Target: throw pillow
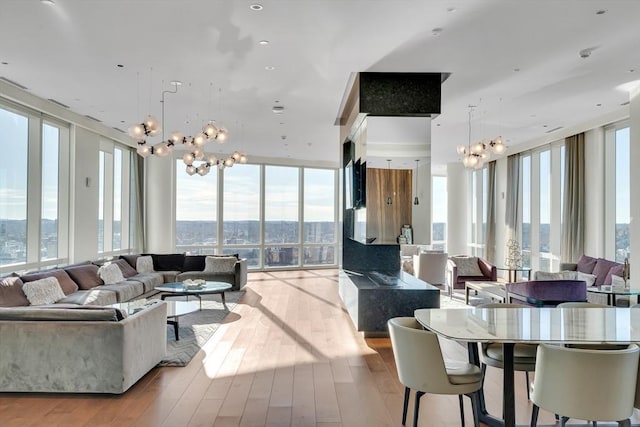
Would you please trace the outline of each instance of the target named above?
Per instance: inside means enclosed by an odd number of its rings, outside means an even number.
[[[153,261],[151,256],[141,256],[137,258],[136,266],[136,270],[140,273],[149,273],[154,272],[154,270]]]
[[[22,289],[23,287],[23,282],[18,276],[10,276],[0,279],[0,307],[5,307],[28,306],[29,302]]]
[[[41,305],[52,304],[66,297],[61,287],[57,278],[53,276],[28,282],[23,285],[23,291],[25,294],[31,305]]]
[[[237,260],[234,256],[223,257],[217,256],[218,257],[207,256],[205,260],[205,267],[204,272],[211,273],[233,273],[234,271]]]
[[[596,265],[597,259],[589,256],[584,255],[583,254],[579,260],[578,259],[577,266],[577,271],[585,273],[592,274],[593,270],[594,269]]]
[[[68,273],[61,269],[51,269],[53,270],[48,270],[25,274],[20,276],[21,280],[25,283],[32,281],[38,280],[49,277],[54,277],[57,279],[60,286],[65,294],[68,295],[78,290],[78,286],[76,282],[72,280]]]
[[[537,271],[535,275],[535,280],[575,280],[577,272],[571,271],[551,272]]]
[[[617,264],[610,269],[605,277],[604,284],[607,285],[612,285],[612,277],[613,275],[621,277],[623,276],[624,265],[622,264]]]
[[[123,276],[126,278],[132,277],[137,275],[139,273],[124,259],[119,259],[113,262],[113,264],[118,265],[118,266],[122,272]]]
[[[608,273],[610,269],[618,264],[618,263],[601,258],[600,257],[597,261],[592,273],[592,274],[596,276],[596,285],[600,285],[605,284],[605,280]]]
[[[79,289],[84,290],[88,290],[104,284],[103,280],[98,276],[98,266],[88,263],[66,267],[65,270],[70,277],[78,284]]]
[[[457,267],[457,272],[458,276],[483,276],[478,264],[478,257],[460,256],[455,256],[451,258]]]
[[[596,275],[579,272],[577,272],[576,280],[582,280],[586,282],[587,287],[595,286],[596,276],[594,276]]]
[[[98,273],[100,277],[106,285],[112,284],[124,281],[124,277],[123,276],[122,271],[117,264],[111,263],[103,266],[99,268]]]
[[[611,285],[616,288],[622,288],[626,286],[626,284],[622,276],[614,275],[612,275],[611,278]]]

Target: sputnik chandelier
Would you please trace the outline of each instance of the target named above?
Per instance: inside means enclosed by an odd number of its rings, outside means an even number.
[[[236,151],[227,158],[219,158],[214,155],[205,153],[205,147],[208,142],[215,142],[222,144],[228,140],[228,131],[225,127],[217,126],[213,120],[208,122],[201,131],[194,136],[187,136],[176,130],[165,141],[164,131],[161,127],[161,123],[153,116],[149,115],[142,123],[131,125],[128,130],[129,135],[137,141],[137,153],[144,158],[153,155],[160,157],[164,157],[171,153],[174,147],[180,145],[186,148],[187,152],[182,157],[185,164],[187,174],[191,175],[198,174],[202,176],[207,175],[212,167],[224,168],[231,167],[236,163],[247,163],[247,155]],[[174,90],[163,90],[162,95],[162,122],[164,122],[165,93],[178,93],[178,88],[182,83],[178,81],[171,81]],[[157,136],[160,132],[162,136],[162,141],[154,145],[150,145],[147,141],[147,137]]]
[[[462,161],[464,166],[468,168],[480,169],[490,158],[491,152],[499,155],[505,152],[506,146],[500,136],[492,140],[485,140],[472,144],[471,141],[471,119],[474,106],[470,105],[469,108],[469,136],[468,145],[457,145],[457,153],[463,155]]]

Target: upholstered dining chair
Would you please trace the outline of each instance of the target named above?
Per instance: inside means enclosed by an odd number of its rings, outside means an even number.
[[[475,365],[460,361],[444,360],[436,333],[424,330],[414,317],[399,317],[388,320],[388,325],[394,357],[400,381],[405,387],[402,424],[405,425],[406,421],[409,399],[411,389],[416,390],[413,426],[417,427],[420,399],[425,393],[458,395],[460,407],[461,422],[464,427],[464,413],[462,395],[467,395],[471,398],[474,415],[474,426],[479,426],[478,415],[479,402],[477,393],[480,389],[482,384],[482,375],[480,369]]]
[[[533,403],[531,426],[536,427],[539,410],[541,408],[560,415],[560,425],[565,426],[569,418],[597,421],[617,421],[619,426],[631,426],[629,418],[633,413],[636,388],[636,377],[628,372],[637,372],[640,349],[634,343],[622,350],[607,350],[570,348],[540,343],[537,350],[536,375],[531,399]]]
[[[530,385],[529,372],[535,371],[537,344],[528,344],[518,343],[514,345],[514,371],[522,371],[525,373],[527,392],[527,398],[530,399]],[[490,366],[501,369],[504,369],[504,357],[502,343],[480,343],[480,358],[483,377],[486,371],[486,367]],[[508,303],[487,303],[476,306],[479,308],[508,308],[527,307],[523,305]]]

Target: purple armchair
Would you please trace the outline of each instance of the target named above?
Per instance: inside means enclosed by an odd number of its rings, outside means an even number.
[[[546,280],[542,281],[530,281],[510,283],[505,284],[508,302],[515,302],[538,307],[547,306],[555,306],[564,302],[583,302],[587,301],[587,297],[586,282],[581,280]]]
[[[464,289],[467,281],[497,281],[497,268],[481,258],[453,256],[455,257],[450,257],[447,263],[447,285],[450,291],[453,289]],[[472,260],[477,260],[477,267],[475,274],[471,275],[468,273],[472,272],[468,265],[462,266]]]

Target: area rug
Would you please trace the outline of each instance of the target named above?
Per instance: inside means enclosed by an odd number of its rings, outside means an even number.
[[[179,335],[180,339],[176,342],[173,326],[167,325],[167,352],[165,357],[157,366],[186,366],[206,342],[210,339],[226,316],[233,310],[240,298],[244,295],[244,291],[225,292],[226,302],[226,307],[222,304],[220,295],[202,295],[202,310],[179,317]],[[193,296],[190,300],[197,301]]]

